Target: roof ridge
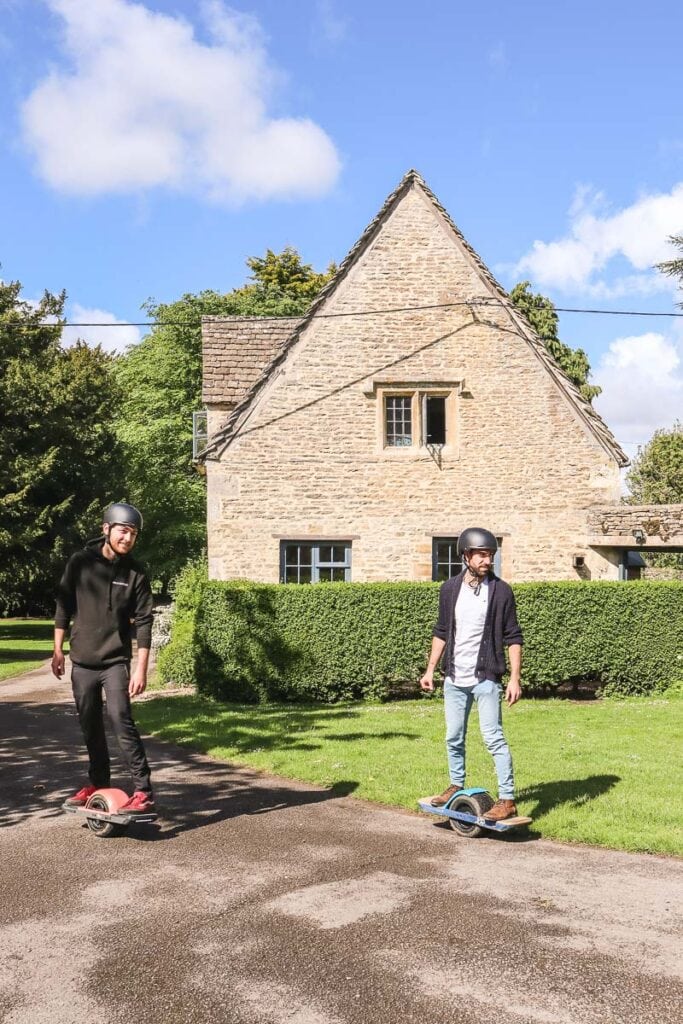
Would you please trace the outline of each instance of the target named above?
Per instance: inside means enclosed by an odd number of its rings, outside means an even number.
[[[481,275],[500,300],[503,311],[507,313],[520,335],[530,346],[590,431],[621,467],[628,465],[629,459],[604,421],[550,354],[542,340],[524,315],[513,303],[508,293],[496,279],[482,259],[457,226],[446,209],[417,170],[411,167],[404,175],[342,261],[332,279],[325,285],[282,346],[237,406],[223,428],[212,439],[202,455],[218,458],[229,442],[240,421],[277,367],[282,363],[299,337],[377,234],[390,212],[405,192],[416,184],[452,230]]]

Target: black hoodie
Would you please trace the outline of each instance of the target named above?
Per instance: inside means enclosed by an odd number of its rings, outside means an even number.
[[[70,655],[72,662],[88,667],[97,668],[131,660],[131,619],[135,624],[138,647],[149,648],[151,644],[152,598],[150,586],[142,566],[127,555],[111,561],[103,556],[104,536],[89,542],[83,550],[73,555],[69,560],[58,588],[55,621],[55,628],[67,629],[73,618],[70,640]]]

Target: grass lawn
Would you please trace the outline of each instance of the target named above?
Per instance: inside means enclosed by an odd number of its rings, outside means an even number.
[[[560,700],[527,700],[504,712],[505,729],[515,760],[520,812],[535,818],[531,829],[549,838],[600,845],[624,850],[683,855],[683,805],[680,800],[683,735],[683,699],[660,697],[578,704]],[[438,792],[448,783],[443,742],[443,704],[439,698],[381,704],[359,704],[325,707],[223,705],[195,696],[162,696],[136,705],[136,718],[144,730],[218,758],[234,761],[286,777],[347,789],[355,796],[387,805],[415,809],[418,797]],[[491,759],[480,740],[476,712],[472,714],[468,739],[468,784],[483,786],[495,794],[495,778]]]
[[[1,619],[0,624],[0,681],[38,668],[44,661],[52,655],[54,624],[52,620],[23,619]]]

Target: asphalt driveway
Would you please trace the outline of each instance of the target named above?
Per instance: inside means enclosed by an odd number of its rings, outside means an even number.
[[[683,862],[509,837],[464,840],[427,818],[365,804],[352,798],[353,780],[331,791],[255,773],[150,740],[146,741],[163,818],[155,825],[133,827],[121,838],[100,840],[58,807],[83,778],[80,736],[68,688],[41,671],[0,684],[0,1020],[5,1024],[75,1024],[230,1022],[241,1024],[362,1024],[508,1021],[512,1024],[670,1024],[679,1019],[683,998]]]

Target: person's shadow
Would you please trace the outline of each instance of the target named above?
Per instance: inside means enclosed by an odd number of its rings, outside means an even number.
[[[561,804],[579,805],[587,803],[609,791],[614,785],[620,781],[620,777],[612,774],[590,776],[582,779],[552,781],[529,786],[519,791],[518,799],[526,805],[530,801],[535,801],[535,805],[526,812],[533,818],[538,818]]]

